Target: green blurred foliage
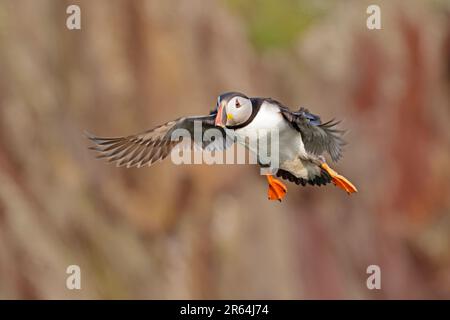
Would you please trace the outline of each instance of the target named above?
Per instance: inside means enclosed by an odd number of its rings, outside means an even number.
[[[257,0],[253,1],[243,0],[225,0],[232,10],[238,13],[244,22],[251,42],[257,49],[288,48],[296,42],[301,34],[311,26],[316,20],[322,16],[332,3],[331,2],[298,0]]]

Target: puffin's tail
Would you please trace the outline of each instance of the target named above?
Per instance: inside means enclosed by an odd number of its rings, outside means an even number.
[[[348,193],[349,194],[358,192],[357,188],[347,179],[332,169],[324,162],[321,166],[321,174],[316,176],[311,179],[306,179],[297,177],[289,171],[281,169],[278,169],[276,175],[281,178],[295,183],[299,185],[305,186],[307,184],[320,186],[325,185],[331,182]]]

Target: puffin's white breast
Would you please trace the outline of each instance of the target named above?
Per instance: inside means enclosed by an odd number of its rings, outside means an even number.
[[[252,152],[256,153],[259,152],[247,144],[246,138],[252,141],[257,141],[264,135],[270,135],[272,130],[278,131],[278,138],[270,142],[277,143],[279,152],[279,163],[282,164],[286,161],[291,161],[299,157],[306,155],[303,142],[300,133],[290,126],[286,120],[281,114],[278,106],[267,102],[263,102],[258,113],[253,120],[245,127],[235,130],[237,141],[249,148]]]

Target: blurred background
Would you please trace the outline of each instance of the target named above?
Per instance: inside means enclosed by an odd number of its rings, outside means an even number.
[[[225,0],[114,1],[0,0],[0,298],[55,299],[137,298],[142,299],[339,299],[450,298],[450,18],[450,1],[430,0],[387,1]],[[86,129],[99,135],[112,136],[136,133],[180,116],[206,114],[214,107],[219,93],[232,90],[242,91],[250,96],[272,96],[294,109],[305,105],[324,119],[343,118],[349,143],[343,159],[333,166],[357,185],[360,193],[350,197],[336,187],[300,187],[288,183],[289,192],[282,204],[266,200],[267,184],[255,165],[173,165],[169,159],[150,168],[124,169],[95,159],[82,132]],[[73,3],[81,7],[81,30],[66,29],[66,8]],[[381,8],[382,30],[367,30],[367,5],[378,4]],[[66,268],[73,264],[81,266],[81,290],[66,289]],[[366,268],[373,263],[381,268],[381,290],[366,289]]]

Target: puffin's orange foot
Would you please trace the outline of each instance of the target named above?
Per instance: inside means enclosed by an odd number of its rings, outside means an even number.
[[[358,192],[357,188],[348,180],[343,176],[338,174],[337,172],[332,169],[325,163],[324,162],[321,166],[331,177],[334,184],[344,190],[349,194]]]
[[[267,175],[268,185],[269,183],[268,194],[268,199],[271,200],[277,200],[281,202],[282,198],[283,199],[287,192],[287,188],[282,182],[275,178],[271,175]]]

